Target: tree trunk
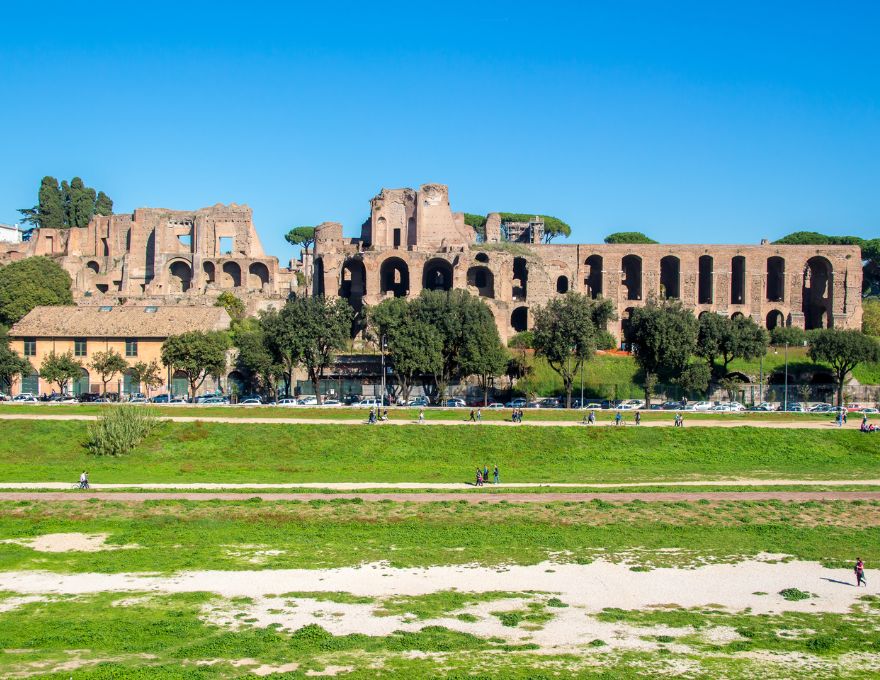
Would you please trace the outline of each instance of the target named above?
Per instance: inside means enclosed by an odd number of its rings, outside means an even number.
[[[838,406],[842,408],[844,404],[843,401],[844,381],[844,377],[838,376]]]
[[[311,370],[309,372],[311,381],[316,395],[317,403],[319,406],[323,404],[323,399],[320,393],[320,376],[316,373]]]

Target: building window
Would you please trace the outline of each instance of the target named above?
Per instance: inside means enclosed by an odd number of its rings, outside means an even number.
[[[87,354],[87,340],[84,338],[74,338],[74,355],[77,357],[85,357]]]
[[[24,356],[36,356],[36,338],[24,338]]]
[[[134,338],[127,338],[125,341],[125,353],[126,357],[138,357],[138,340]]]

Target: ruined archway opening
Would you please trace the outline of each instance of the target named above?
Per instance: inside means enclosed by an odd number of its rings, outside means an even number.
[[[222,272],[223,276],[222,281],[223,288],[237,288],[241,286],[241,267],[235,262],[225,262],[222,267]]]
[[[660,276],[661,296],[670,299],[676,299],[680,298],[680,262],[678,257],[670,255],[662,258],[660,262]]]
[[[602,286],[602,280],[603,258],[598,255],[592,255],[585,260],[585,264],[587,271],[584,280],[585,291],[590,298],[595,299],[602,295],[603,291]]]
[[[746,267],[746,261],[744,256],[735,256],[731,262],[731,294],[730,303],[740,305],[745,303],[745,289]]]
[[[476,288],[479,296],[483,297],[494,298],[494,276],[489,268],[485,266],[471,266],[467,272],[467,286]]]
[[[366,272],[364,264],[361,260],[353,259],[345,261],[341,269],[340,284],[338,291],[338,296],[348,300],[349,304],[358,312],[363,306],[362,301],[366,293]]]
[[[556,283],[556,292],[559,294],[564,294],[568,292],[569,288],[569,280],[567,276],[558,276]]]
[[[270,277],[268,268],[264,263],[256,262],[249,265],[249,289],[254,290],[262,290],[264,286],[269,285]]]
[[[522,306],[514,309],[511,315],[511,328],[516,332],[522,332],[528,330],[528,307]]]
[[[712,257],[708,255],[704,255],[699,258],[698,265],[698,304],[706,304],[711,305],[714,301],[714,284],[713,280],[714,268],[714,262]]]
[[[487,253],[478,253],[475,257],[476,261],[484,264],[488,264],[489,262],[489,257]]]
[[[202,266],[205,279],[207,284],[213,284],[215,280],[216,271],[214,263],[207,261],[209,262],[204,262]]]
[[[380,290],[383,297],[390,292],[397,298],[407,296],[409,292],[409,270],[407,264],[401,259],[396,257],[392,257],[385,260],[380,267]]]
[[[436,258],[427,262],[423,271],[423,289],[435,291],[447,291],[451,290],[453,281],[453,268],[451,263],[444,259]]]
[[[169,288],[170,292],[186,292],[190,288],[192,280],[192,270],[188,263],[181,261],[174,261],[169,268]]]
[[[767,259],[766,296],[767,301],[774,302],[784,302],[785,261],[782,257],[774,256]]]
[[[833,272],[831,264],[825,257],[817,256],[809,259],[804,270],[803,290],[802,295],[803,305],[802,309],[807,330],[833,327]]]
[[[515,257],[513,264],[512,296],[514,300],[525,300],[527,296],[528,278],[528,267],[527,260],[522,257]]]
[[[626,300],[642,300],[642,262],[641,258],[635,255],[627,255],[622,260],[622,284],[626,291]]]
[[[630,341],[631,319],[635,308],[631,307],[627,307],[621,315],[621,337],[623,341],[629,343]]]
[[[324,284],[324,270],[323,259],[319,257],[314,260],[313,264],[312,279],[313,277],[312,288],[312,295],[318,297],[322,297],[325,295]]]
[[[785,319],[783,313],[778,310],[771,310],[766,317],[766,326],[767,330],[772,330],[778,327],[783,327],[785,324]]]

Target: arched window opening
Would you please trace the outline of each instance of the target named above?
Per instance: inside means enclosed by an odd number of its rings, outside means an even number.
[[[207,261],[203,263],[203,272],[205,277],[206,283],[211,284],[215,283],[215,273],[216,271],[214,263]]]
[[[708,255],[704,255],[699,258],[698,265],[698,304],[704,304],[711,305],[714,301],[714,283],[713,279],[714,271],[714,262],[712,257]]]
[[[622,270],[623,278],[622,283],[626,291],[628,300],[642,300],[642,262],[641,258],[635,255],[627,255],[622,260]]]
[[[222,283],[224,288],[236,288],[241,286],[241,267],[235,262],[225,262],[222,267],[223,278]]]
[[[522,332],[528,330],[528,307],[522,306],[514,309],[511,315],[511,327],[516,332]]]
[[[424,268],[423,275],[423,289],[438,291],[436,290],[447,291],[452,289],[453,269],[451,263],[444,259],[436,258],[427,262]]]
[[[270,278],[268,267],[264,263],[258,262],[250,263],[249,269],[248,286],[249,289],[258,291],[262,290],[264,286],[268,285]]]
[[[401,259],[396,257],[392,257],[383,261],[380,270],[380,292],[384,296],[390,291],[396,298],[408,296],[409,291],[409,272],[407,264]]]
[[[467,276],[467,286],[476,288],[479,296],[483,297],[494,298],[494,276],[489,268],[485,266],[473,266],[468,269]]]
[[[169,268],[169,288],[171,292],[186,292],[190,287],[192,279],[192,271],[188,263],[181,261],[176,261],[171,264]]]
[[[559,294],[564,294],[568,292],[569,288],[569,281],[568,277],[564,276],[558,276],[556,283],[556,292]]]
[[[322,297],[325,295],[324,280],[324,267],[322,258],[318,258],[314,259],[312,277],[313,277],[312,292],[313,296]]]
[[[731,267],[731,295],[730,304],[740,305],[745,303],[746,260],[744,256],[737,256],[732,258]]]
[[[833,326],[833,270],[831,264],[825,257],[816,256],[809,259],[804,270],[802,297],[802,310],[807,330],[823,328],[829,328]]]
[[[771,310],[766,317],[766,327],[768,331],[778,327],[783,327],[785,324],[784,316],[780,310]]]
[[[660,276],[661,296],[670,299],[676,299],[680,298],[680,262],[678,257],[670,255],[662,258],[660,264]]]
[[[512,294],[513,300],[525,300],[527,296],[528,278],[528,269],[527,260],[522,257],[515,257],[513,264],[513,273]]]
[[[584,285],[586,293],[590,298],[595,299],[602,295],[603,291],[602,284],[602,280],[603,258],[598,255],[592,255],[585,260],[585,264],[587,271],[584,280]]]
[[[782,257],[774,256],[767,259],[766,297],[767,301],[774,302],[784,302],[785,277],[785,261]]]

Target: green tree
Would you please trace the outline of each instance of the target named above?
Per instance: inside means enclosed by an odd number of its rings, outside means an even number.
[[[500,339],[496,325],[489,309],[483,305],[486,311],[476,306],[471,307],[471,312],[477,314],[476,318],[470,320],[468,325],[471,330],[466,337],[462,353],[461,370],[463,375],[468,376],[472,375],[477,377],[478,383],[483,395],[483,404],[487,406],[489,397],[489,388],[494,378],[504,374],[508,363],[509,355]]]
[[[285,236],[285,240],[290,244],[296,247],[301,247],[305,255],[307,256],[315,242],[315,226],[300,226],[291,229]],[[306,291],[306,295],[309,295],[311,276],[311,272],[305,272],[303,275]],[[307,261],[305,256],[302,261]],[[300,277],[297,277],[298,282]]]
[[[190,397],[194,399],[196,392],[209,375],[218,376],[224,373],[226,366],[226,352],[229,346],[227,334],[219,331],[189,331],[166,339],[161,348],[162,363],[173,371],[179,371],[185,374],[190,388]]]
[[[10,264],[0,268],[0,323],[12,326],[34,308],[41,305],[73,305],[73,298],[71,292],[71,277],[57,264],[47,257],[31,257]]]
[[[404,401],[408,401],[416,379],[420,375],[433,375],[440,370],[442,359],[442,339],[438,331],[416,316],[413,303],[403,298],[391,298],[368,310],[368,321],[372,334],[379,344],[384,339],[391,366],[401,390],[401,395]]]
[[[863,301],[863,315],[862,330],[867,334],[876,337],[880,337],[880,298],[870,298]]]
[[[107,390],[107,383],[112,379],[114,375],[122,373],[129,367],[123,356],[111,348],[105,351],[99,351],[94,353],[90,366],[94,370],[99,374],[102,385],[102,394],[106,394]]]
[[[279,377],[284,377],[285,373],[283,366],[277,363],[265,340],[263,328],[259,323],[252,327],[242,327],[236,330],[233,336],[233,343],[238,350],[236,361],[237,368],[250,377],[259,391],[271,396],[277,396],[277,386]]]
[[[581,293],[569,292],[563,296],[551,299],[545,306],[535,308],[534,314],[533,343],[537,355],[545,357],[550,367],[561,376],[566,394],[566,407],[570,408],[574,377],[580,372],[582,364],[593,355],[601,333],[615,316],[611,300],[593,300]]]
[[[13,350],[8,345],[4,339],[0,339],[0,392],[8,385],[11,385],[16,376],[30,374],[32,370],[31,364],[25,359],[21,357]]]
[[[38,193],[38,205],[31,208],[18,210],[24,217],[24,221],[37,227],[58,228],[86,227],[94,214],[107,215],[112,214],[113,201],[103,192],[97,192],[92,188],[86,186],[81,178],[75,177],[69,182],[63,181],[60,186],[57,179],[47,176],[42,179]]]
[[[43,360],[40,370],[40,377],[46,380],[57,384],[61,393],[66,393],[68,383],[80,377],[83,367],[81,363],[75,359],[70,351],[63,354],[57,354],[52,350]]]
[[[659,243],[640,232],[628,231],[626,232],[615,232],[605,237],[604,242],[607,244],[654,244]]]
[[[706,359],[710,370],[715,371],[715,360],[720,357],[722,361],[722,376],[727,375],[729,364],[735,359],[751,360],[766,354],[769,339],[767,332],[749,317],[742,316],[731,319],[723,315],[708,313],[699,318],[696,354]]]
[[[130,368],[132,379],[136,384],[145,386],[148,395],[151,389],[158,387],[163,383],[161,368],[156,360],[148,362],[137,362]]]
[[[651,391],[660,379],[672,380],[679,376],[688,366],[690,358],[696,348],[698,321],[691,311],[684,309],[679,300],[665,300],[659,301],[650,297],[645,307],[636,308],[631,315],[629,335],[636,361],[644,373],[645,395],[646,405],[650,407]]]
[[[434,373],[434,381],[437,391],[435,397],[438,403],[443,401],[449,384],[452,380],[464,377],[469,359],[468,336],[476,336],[488,332],[485,327],[489,325],[495,326],[494,317],[483,301],[463,290],[441,291],[432,291],[424,290],[413,303],[414,315],[423,323],[434,328],[439,333],[442,344],[442,360]]]
[[[778,326],[770,331],[770,344],[774,346],[782,346],[787,344],[791,346],[796,346],[803,345],[806,340],[806,333],[802,328],[791,326]]]
[[[701,395],[705,395],[708,389],[711,378],[711,370],[704,362],[691,362],[687,366],[674,381],[688,394],[697,393]]]
[[[215,302],[215,307],[224,307],[232,320],[233,325],[245,318],[246,308],[244,302],[230,291],[225,291],[220,294]]]
[[[326,369],[332,365],[335,354],[347,346],[354,312],[344,299],[328,300],[322,297],[295,297],[287,302],[280,312],[267,315],[264,319],[264,328],[267,344],[279,364],[283,365],[288,378],[288,391],[294,367],[299,363],[304,367],[313,386],[319,404],[324,401],[320,391],[320,383]]]
[[[880,345],[877,340],[856,330],[832,329],[813,330],[809,336],[809,355],[812,360],[818,362],[822,361],[830,364],[835,374],[838,390],[838,405],[843,406],[843,394],[846,377],[858,364],[865,362],[875,362],[880,360]]]

